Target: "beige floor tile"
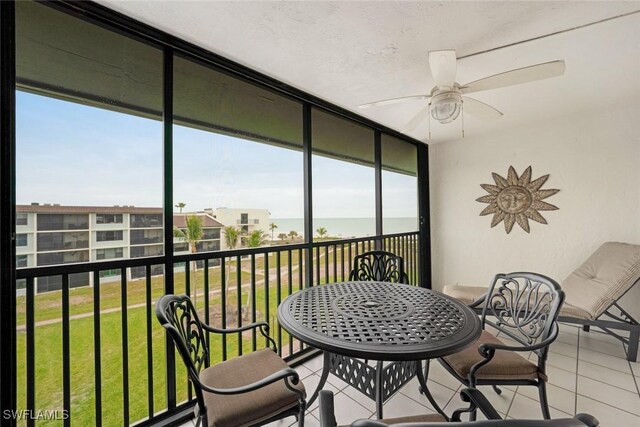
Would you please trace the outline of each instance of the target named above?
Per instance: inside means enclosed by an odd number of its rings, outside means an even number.
[[[550,351],[556,353],[560,354],[574,358],[577,357],[578,349],[576,345],[564,343],[565,342],[555,341],[550,345]]]
[[[597,380],[632,392],[637,392],[636,385],[629,367],[628,366],[626,372],[610,369],[603,366],[590,363],[583,360],[579,360],[578,369],[578,375]]]
[[[320,355],[302,364],[302,365],[313,372],[316,372],[322,369],[323,365],[323,357],[324,356]]]
[[[579,394],[629,412],[640,415],[640,397],[637,392],[633,393],[586,377],[579,376],[577,391]]]
[[[370,411],[373,412],[376,410],[376,405],[375,401],[366,396],[359,391],[353,387],[350,386],[345,388],[340,392],[345,394],[351,398],[356,401]]]
[[[576,334],[564,331],[560,331],[557,338],[556,339],[557,342],[560,342],[576,346],[578,342],[578,334]]]
[[[512,404],[508,413],[508,417],[518,419],[543,419],[542,410],[538,401],[536,401],[520,393],[517,393],[514,398]],[[551,418],[570,418],[572,415],[558,410],[552,407],[550,407]]]
[[[629,369],[629,362],[625,358],[619,357],[614,356],[607,354],[584,348],[581,348],[579,354],[579,359],[582,360],[626,373]]]
[[[506,389],[503,387],[499,387],[503,390],[501,394],[496,393],[491,386],[479,386],[478,388],[484,395],[491,404],[498,412],[506,414],[512,401],[515,394],[515,390]]]
[[[550,351],[548,354],[547,363],[548,365],[556,367],[562,369],[566,371],[575,373],[577,370],[577,360],[575,357],[571,357]]]
[[[318,385],[320,380],[320,376],[318,374],[314,374],[302,380],[306,390],[307,394],[307,399],[311,398],[312,395],[315,391]],[[327,382],[322,389],[329,390],[335,393],[339,391],[336,387]],[[310,411],[318,407],[319,399],[316,399],[308,409]]]
[[[559,387],[549,384],[547,386],[547,400],[550,407],[569,414],[574,414],[575,408],[575,393]],[[518,393],[526,396],[534,400],[539,402],[539,393],[537,387],[525,386],[520,386],[518,389]]]
[[[431,360],[429,370],[428,379],[436,382],[440,384],[453,390],[456,390],[460,388],[461,384],[457,379],[442,366],[440,362],[436,360]]]
[[[583,396],[577,395],[577,413],[587,413],[592,415],[598,419],[600,423],[600,427],[625,427],[640,426],[640,417],[634,415],[597,401]]]
[[[300,379],[303,379],[311,375],[313,375],[313,371],[312,371],[303,365],[299,365],[294,368],[300,377]]]
[[[592,333],[586,334],[580,334],[580,340],[579,344],[581,349],[587,349],[607,354],[624,359],[626,358],[626,353],[621,342],[614,343],[606,342],[599,340],[591,338]]]
[[[577,377],[575,373],[566,371],[551,365],[547,364],[546,369],[546,373],[548,377],[548,383],[565,389],[575,393]]]
[[[343,390],[345,388],[350,386],[349,384],[341,379],[330,373],[329,374],[327,380],[327,382],[334,386],[335,387],[339,390]]]
[[[425,405],[421,404],[401,393],[397,393],[384,405],[383,412],[384,418],[391,418],[415,415],[420,415],[429,413],[433,413],[433,411],[427,408]]]
[[[591,328],[593,329],[589,332],[580,331],[580,340],[583,341],[590,340],[603,342],[615,345],[622,345],[621,341],[614,337],[596,328]],[[623,331],[614,331],[615,333],[626,337],[628,334],[622,334]]]
[[[640,347],[638,350],[637,356],[636,358],[637,362],[633,362],[629,361],[628,362],[633,371],[636,376],[640,376]],[[627,347],[625,344],[624,349],[625,347],[625,352],[627,351]]]
[[[427,383],[429,389],[437,404],[442,408],[444,408],[452,398],[458,394],[458,392],[432,381],[428,380]],[[434,409],[427,397],[419,392],[419,384],[416,378],[403,387],[400,391],[404,395],[432,409]]]
[[[338,425],[346,425],[358,419],[369,418],[373,413],[345,394],[340,392],[334,395],[334,403],[335,417]],[[314,417],[319,418],[319,409],[315,408],[311,413]]]

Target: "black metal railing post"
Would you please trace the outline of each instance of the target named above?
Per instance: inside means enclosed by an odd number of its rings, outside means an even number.
[[[307,249],[305,254],[306,274],[306,287],[310,287],[314,285],[313,278],[313,220],[312,187],[312,114],[311,105],[305,102],[303,105],[303,163],[304,185],[304,236]]]
[[[0,411],[17,410],[16,319],[15,242],[15,223],[14,219],[15,201],[15,35],[15,1],[0,1],[0,199],[0,269]],[[3,420],[3,425],[12,426],[16,424],[16,419]]]
[[[164,288],[164,294],[174,294],[173,226],[173,53],[173,48],[165,47],[163,51],[163,170],[164,174],[163,195],[164,250],[164,273],[165,277]],[[176,408],[176,379],[175,368],[176,364],[174,343],[165,333],[166,383],[166,394],[168,409]]]
[[[381,137],[381,133],[379,130],[375,130],[374,137],[374,153],[375,175],[375,218],[376,236],[383,236],[383,211],[382,188],[382,156]],[[382,239],[375,239],[375,250],[382,250]]]
[[[430,223],[429,176],[429,168],[428,145],[422,144],[418,146],[418,189],[419,233],[419,254],[418,258],[419,262],[418,270],[419,274],[419,281],[418,285],[430,289],[432,280],[431,271]]]

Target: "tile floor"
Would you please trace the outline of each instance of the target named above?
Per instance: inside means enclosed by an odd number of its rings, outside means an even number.
[[[548,360],[548,394],[552,417],[570,417],[576,413],[587,412],[599,419],[602,427],[640,427],[640,363],[626,362],[625,355],[626,350],[619,341],[601,332],[592,331],[587,333],[572,325],[562,325],[558,339],[551,347]],[[489,387],[480,387],[497,411],[507,418],[531,419],[542,418],[536,387],[506,387],[499,396]],[[326,388],[334,391],[336,416],[339,425],[347,424],[355,419],[374,417],[375,403],[330,374]],[[431,365],[428,382],[435,399],[448,414],[465,405],[459,398],[457,390],[462,386],[435,361]],[[414,379],[384,405],[384,417],[394,417],[433,412],[426,398],[418,393],[418,381]],[[318,357],[296,368],[309,392],[316,389],[323,360]],[[305,426],[315,427],[319,426],[317,401],[311,407],[305,420]],[[296,422],[292,417],[270,424],[270,427],[288,427]]]

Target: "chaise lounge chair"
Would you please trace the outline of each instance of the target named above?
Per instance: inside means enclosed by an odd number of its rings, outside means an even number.
[[[640,323],[621,307],[618,302],[635,284],[640,283],[640,245],[612,242],[606,242],[599,248],[577,269],[568,276],[561,284],[566,297],[557,321],[582,325],[587,332],[590,326],[598,327],[628,345],[627,360],[636,362],[640,337]],[[443,292],[448,295],[454,297],[481,312],[487,288],[474,286],[446,285]],[[611,330],[626,331],[630,332],[628,338]]]

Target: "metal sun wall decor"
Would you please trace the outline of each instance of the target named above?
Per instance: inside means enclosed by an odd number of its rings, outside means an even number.
[[[510,165],[506,179],[494,172],[492,176],[496,185],[488,184],[481,184],[482,188],[490,194],[478,198],[476,201],[489,204],[479,215],[483,216],[493,214],[491,228],[504,221],[506,233],[510,233],[515,223],[528,233],[530,232],[529,219],[544,224],[548,223],[538,211],[547,211],[558,210],[557,206],[548,203],[543,200],[557,193],[560,189],[550,189],[540,190],[549,177],[548,174],[531,181],[532,169],[530,165],[519,177],[514,168]]]

